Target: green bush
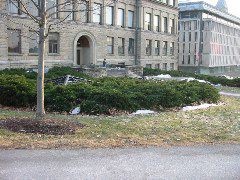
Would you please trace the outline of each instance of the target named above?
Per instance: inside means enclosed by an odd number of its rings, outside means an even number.
[[[82,73],[81,73],[74,69],[70,67],[54,67],[50,69],[46,75],[46,78],[49,79],[55,78],[67,75],[70,75],[83,78],[90,78],[90,77]]]
[[[36,79],[37,77],[37,73],[32,71],[31,72],[26,70],[27,69],[19,68],[13,69],[15,68],[11,69],[5,69],[1,71],[0,70],[0,75],[15,75],[24,76],[29,79]]]
[[[47,111],[62,112],[68,112],[75,107],[80,106],[81,108],[81,112],[89,114],[109,114],[112,109],[131,112],[141,109],[148,109],[159,110],[163,108],[182,107],[180,106],[189,105],[193,103],[208,102],[216,103],[219,99],[219,95],[217,90],[213,86],[195,81],[191,82],[181,82],[173,81],[163,82],[149,81],[126,78],[102,78],[98,79],[94,79],[90,82],[82,82],[65,86],[56,86],[50,83],[46,84],[45,89],[45,106]],[[11,75],[0,75],[0,104],[8,106],[27,107],[36,105],[36,81],[32,81],[23,76]]]
[[[173,77],[193,77],[197,79],[204,80],[208,81],[214,84],[220,84],[224,86],[236,87],[240,87],[240,78],[236,78],[232,80],[224,77],[219,77],[207,75],[197,74],[190,73],[186,72],[178,71],[174,70],[168,71],[157,69],[144,68],[143,75],[146,76],[154,76],[162,74],[168,74],[172,76]]]
[[[34,83],[30,81],[27,80],[26,77],[22,76],[14,75],[0,75],[0,104],[7,106],[22,107],[27,107],[32,106],[35,104],[36,100],[36,87]]]
[[[80,104],[82,112],[90,114],[102,114],[100,113],[108,114],[111,109],[122,110],[132,112],[141,109],[154,109],[158,110],[164,108],[181,107],[179,106],[189,105],[193,103],[199,103],[203,101],[216,103],[219,99],[219,95],[217,90],[210,85],[197,82],[198,81],[190,82],[177,82],[173,81],[169,82],[160,82],[148,81],[124,78],[101,78],[87,84],[83,83],[74,84],[66,86],[55,86],[49,87],[46,91],[46,106],[49,111],[69,111]]]

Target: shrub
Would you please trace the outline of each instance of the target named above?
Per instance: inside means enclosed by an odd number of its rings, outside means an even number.
[[[97,79],[90,83],[81,83],[64,86],[49,86],[46,92],[46,105],[48,110],[53,111],[70,111],[74,106],[81,105],[81,112],[92,114],[102,114],[100,113],[108,114],[111,109],[122,110],[132,112],[138,109],[157,109],[177,107],[194,103],[200,103],[201,101],[212,102],[217,102],[219,99],[218,91],[210,85],[197,82],[177,82],[173,81],[167,82],[162,82],[148,81],[124,78],[103,78],[101,79]]]
[[[36,101],[36,87],[34,83],[30,81],[27,80],[26,77],[22,76],[14,75],[0,75],[0,104],[7,106],[24,107],[28,107],[34,105]]]
[[[15,75],[24,76],[29,79],[36,79],[37,77],[37,73],[33,71],[28,71],[25,69],[21,68],[17,68],[15,69],[5,69],[1,71],[0,70],[0,75]]]
[[[224,77],[219,77],[207,75],[200,74],[196,74],[185,72],[173,70],[169,71],[159,70],[161,69],[156,69],[144,68],[143,75],[146,76],[154,76],[162,74],[168,74],[174,77],[193,77],[197,79],[204,80],[208,81],[214,84],[220,84],[224,86],[236,87],[240,87],[240,78],[236,78],[231,80]]]
[[[81,73],[74,69],[70,67],[54,67],[50,69],[46,75],[46,78],[52,79],[50,78],[55,78],[67,75],[70,75],[82,78],[90,78],[90,77],[82,73]]]

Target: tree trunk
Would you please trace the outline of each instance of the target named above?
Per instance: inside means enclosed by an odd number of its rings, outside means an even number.
[[[36,118],[39,119],[43,118],[45,114],[44,101],[44,62],[45,56],[46,32],[46,18],[45,14],[46,4],[46,0],[42,0],[41,9],[41,13],[40,11],[42,22],[43,23],[39,24],[39,52],[38,67],[37,86],[37,107]]]

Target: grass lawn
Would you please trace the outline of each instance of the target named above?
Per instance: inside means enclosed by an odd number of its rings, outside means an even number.
[[[203,143],[240,143],[240,99],[222,96],[220,100],[226,104],[224,106],[212,107],[206,110],[200,110],[188,112],[179,111],[175,112],[163,112],[156,115],[142,116],[136,116],[124,115],[115,117],[101,116],[78,116],[58,115],[48,114],[47,117],[57,119],[67,119],[73,121],[78,121],[86,125],[86,127],[78,130],[74,135],[60,135],[56,136],[52,135],[32,134],[14,133],[4,129],[0,129],[0,148],[4,149],[19,148],[39,149],[40,148],[70,148],[89,147],[93,148],[106,147],[148,146],[181,145],[189,145]],[[16,117],[34,117],[34,112],[15,111],[11,110],[0,109],[0,120]]]

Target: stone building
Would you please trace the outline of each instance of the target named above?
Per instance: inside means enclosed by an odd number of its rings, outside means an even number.
[[[204,2],[198,2],[180,3],[179,6],[180,11],[179,18],[179,69],[184,71],[197,72],[205,74],[217,74],[226,73],[232,71],[238,71],[240,63],[240,18],[234,16],[228,13],[227,6],[225,0],[219,0],[215,7]]]
[[[79,67],[77,66],[101,65],[105,58],[108,64],[115,64],[124,63],[127,65],[140,65],[155,68],[168,69],[177,69],[178,65],[177,44],[177,38],[178,30],[177,26],[178,20],[178,0],[120,0],[116,1],[104,0],[91,0],[87,1],[83,1],[78,8],[80,12],[75,12],[71,14],[64,12],[55,13],[57,9],[51,9],[54,15],[51,21],[56,23],[50,33],[47,40],[46,51],[45,66],[49,67],[57,65]],[[16,5],[20,7],[16,0],[1,0],[0,9],[2,13],[0,17],[0,68],[33,67],[37,67],[38,38],[37,33],[31,30],[37,27],[32,20],[16,8]],[[26,0],[28,9],[34,16],[38,16],[38,12],[30,0]],[[60,4],[65,0],[48,0],[47,6],[50,6],[57,3]],[[8,19],[4,14],[8,13]],[[64,19],[66,19],[64,22],[58,23]],[[64,8],[74,8],[70,6]]]

